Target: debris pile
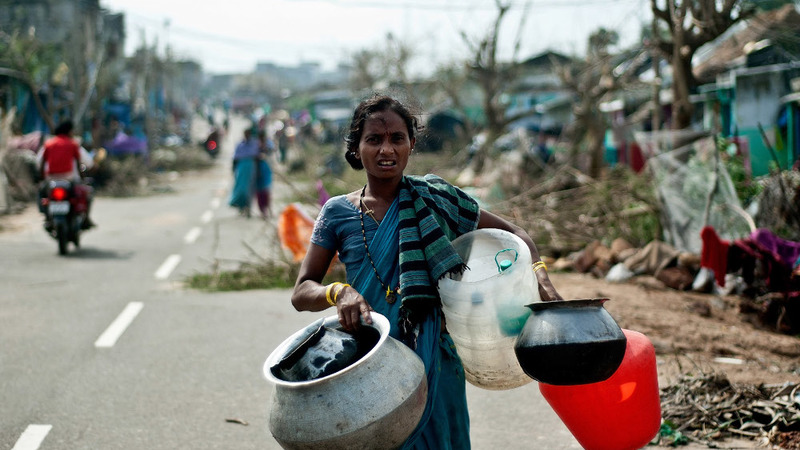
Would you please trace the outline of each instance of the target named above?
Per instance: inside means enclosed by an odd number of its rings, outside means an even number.
[[[558,169],[539,183],[531,186],[515,196],[492,205],[492,211],[508,217],[530,233],[541,253],[555,256],[566,255],[581,250],[588,244],[598,239],[610,241],[621,237],[635,246],[642,246],[661,234],[655,191],[646,177],[638,176],[626,167],[618,166],[610,170],[609,174],[601,179],[592,179],[566,166]]]
[[[761,441],[766,444],[778,445],[785,449],[800,449],[800,383],[790,383],[779,385],[734,385],[722,374],[703,375],[697,376],[682,375],[676,383],[661,389],[661,404],[663,421],[670,429],[670,433],[661,433],[660,444],[678,445],[683,438],[712,446],[713,441],[731,438],[743,438]]]
[[[742,297],[741,312],[755,316],[765,328],[787,334],[798,334],[800,328],[800,243],[784,239],[752,220],[741,220],[748,215],[741,210],[738,224],[726,232],[707,224],[696,233],[688,229],[676,243],[660,241],[669,238],[662,211],[663,197],[658,199],[652,180],[620,167],[613,168],[602,179],[592,179],[567,167],[559,167],[542,181],[523,189],[521,193],[493,205],[492,210],[508,217],[531,234],[541,254],[552,258],[545,261],[553,269],[588,273],[611,282],[622,282],[636,276],[647,275],[655,277],[668,288]],[[761,216],[768,216],[779,229],[794,228],[793,224],[800,223],[800,204],[792,207],[800,198],[800,186],[784,180],[771,188],[766,189],[760,199]],[[733,239],[723,237],[747,221],[749,232],[736,231]],[[800,171],[784,178],[800,177]],[[678,244],[693,242],[685,247]],[[789,193],[793,200],[787,204]]]
[[[760,227],[767,228],[774,231],[779,235],[789,240],[800,241],[800,171],[793,170],[773,174],[759,182],[763,189],[757,200],[758,209],[754,218]]]

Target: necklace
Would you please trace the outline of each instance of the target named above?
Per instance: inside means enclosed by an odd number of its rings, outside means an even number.
[[[364,223],[364,210],[374,219],[372,215],[373,211],[366,208],[364,203],[364,199],[366,187],[366,184],[362,190],[359,202],[360,206],[359,211],[362,236],[366,253],[373,269],[375,275],[380,284],[386,291],[386,299],[387,303],[392,304],[396,301],[399,290],[399,286],[393,289],[389,285],[384,283],[377,270],[368,248],[368,244],[366,238]]]

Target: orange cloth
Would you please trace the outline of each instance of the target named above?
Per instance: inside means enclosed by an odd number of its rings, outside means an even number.
[[[310,245],[310,241],[315,222],[295,204],[289,204],[280,214],[278,220],[278,233],[282,245],[292,253],[294,262],[297,263],[303,261]],[[338,254],[334,256],[328,269],[328,273],[330,273],[338,260]]]
[[[294,204],[289,204],[281,213],[278,220],[278,232],[282,245],[292,253],[295,262],[301,262],[304,258],[310,244],[310,238],[313,231],[314,224],[314,220],[312,219]]]

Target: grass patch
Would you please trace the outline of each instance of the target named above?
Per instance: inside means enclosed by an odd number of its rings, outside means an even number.
[[[285,289],[294,287],[300,265],[288,265],[276,263],[254,264],[243,264],[238,270],[204,274],[196,274],[186,279],[186,285],[191,288],[207,291],[238,291],[256,289]]]
[[[292,289],[296,281],[300,266],[299,264],[290,264],[269,262],[260,264],[246,263],[236,270],[224,271],[207,274],[199,273],[187,278],[185,282],[186,286],[191,288],[210,292],[221,291],[238,291],[258,289]],[[343,264],[337,262],[323,279],[323,285],[336,281],[344,281],[346,277]]]

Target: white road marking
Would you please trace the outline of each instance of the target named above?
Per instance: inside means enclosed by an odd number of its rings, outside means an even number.
[[[108,348],[113,347],[118,339],[132,322],[144,306],[142,302],[130,302],[120,314],[96,341],[95,343],[95,347],[102,348]]]
[[[184,242],[188,244],[194,243],[201,234],[202,231],[200,227],[195,227],[191,229],[190,229],[184,237]]]
[[[213,198],[211,202],[211,208],[214,209],[218,209],[221,203],[220,198]]]
[[[160,279],[167,279],[171,273],[180,262],[181,260],[181,256],[177,254],[173,254],[168,257],[162,264],[155,273],[155,278]]]
[[[45,438],[52,428],[52,425],[46,425],[30,424],[17,441],[12,449],[13,450],[34,450],[38,449]]]
[[[204,212],[201,218],[202,223],[209,223],[213,218],[213,212],[209,210],[205,212]]]
[[[12,449],[13,450],[34,450],[38,449],[45,438],[52,428],[52,425],[46,425],[30,424],[17,441]]]

